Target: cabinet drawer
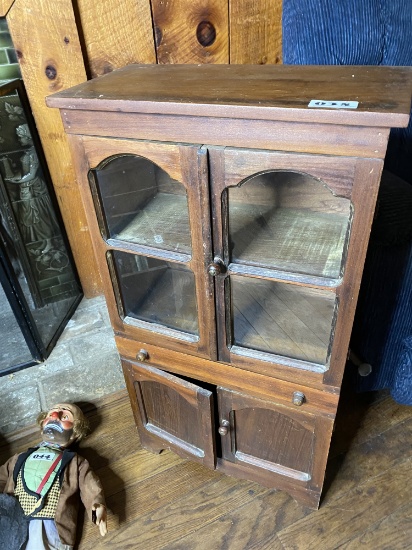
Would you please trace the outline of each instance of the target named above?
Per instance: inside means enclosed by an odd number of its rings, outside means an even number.
[[[302,404],[293,407],[330,418],[334,418],[339,397],[339,392],[337,388],[325,386],[311,387],[299,379],[301,373],[296,371],[296,380],[291,382],[237,368],[231,365],[215,362],[141,343],[117,336],[116,343],[121,356],[126,359],[133,361],[140,360],[137,358],[142,348],[147,354],[147,364],[176,374],[203,381],[207,383],[228,388],[240,392],[245,392],[259,398],[274,400],[287,406],[292,405],[295,393],[299,392],[305,394]]]

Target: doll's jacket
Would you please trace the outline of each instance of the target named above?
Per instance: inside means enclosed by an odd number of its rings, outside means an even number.
[[[79,502],[79,495],[90,519],[92,520],[92,504],[101,504],[105,506],[105,502],[102,485],[99,479],[90,467],[88,461],[76,453],[66,449],[63,454],[63,460],[66,465],[62,469],[60,481],[60,493],[54,520],[61,542],[72,547],[75,543]],[[33,448],[24,453],[16,454],[0,467],[0,492],[13,495],[15,487],[17,476],[21,466],[30,453],[36,450]]]

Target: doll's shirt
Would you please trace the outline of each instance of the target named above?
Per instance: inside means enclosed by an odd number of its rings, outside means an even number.
[[[31,491],[36,492],[53,463],[61,453],[57,450],[47,447],[41,446],[31,453],[24,463],[24,481],[27,487]],[[57,463],[52,473],[43,488],[42,493],[43,495],[49,490],[55,479],[60,463]]]

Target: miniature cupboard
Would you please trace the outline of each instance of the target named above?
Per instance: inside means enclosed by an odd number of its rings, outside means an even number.
[[[133,65],[47,98],[49,106],[59,107],[70,144],[133,410],[143,445],[156,452],[167,447],[206,466],[286,491],[305,504],[316,507],[319,502],[367,244],[390,127],[408,124],[412,83],[412,72],[405,68],[359,67],[313,67],[210,65],[192,66]]]

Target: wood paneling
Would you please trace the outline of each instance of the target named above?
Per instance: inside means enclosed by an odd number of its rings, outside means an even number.
[[[282,0],[231,0],[229,8],[230,36],[230,63],[237,64],[275,64],[281,62],[282,54],[282,30],[281,26],[282,10]]]
[[[174,0],[173,2],[161,0],[151,0],[157,52],[157,60],[159,64],[193,63],[229,63],[228,10],[228,0],[210,0],[206,2],[201,0]]]
[[[99,0],[99,2],[92,2],[88,0],[77,0],[77,3],[86,52],[88,65],[91,77],[95,77],[132,63],[156,63],[151,14],[149,0],[124,0],[118,3],[111,0]]]
[[[14,0],[0,0],[0,17],[5,17],[13,4]]]
[[[12,38],[19,58],[21,71],[42,143],[68,236],[85,295],[90,297],[101,292],[101,285],[92,250],[87,224],[67,143],[59,112],[46,106],[45,97],[52,93],[83,82],[86,78],[78,35],[71,0],[53,0],[53,2],[34,2],[30,0],[16,0],[8,14],[7,20]]]

